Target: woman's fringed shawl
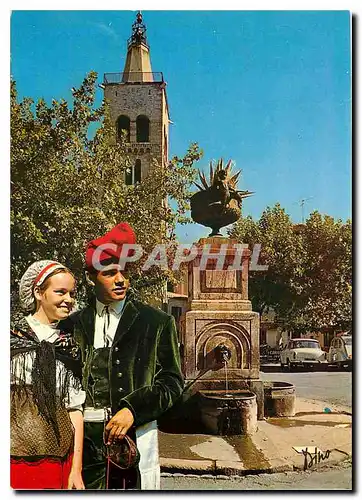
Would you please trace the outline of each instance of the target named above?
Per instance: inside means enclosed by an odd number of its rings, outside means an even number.
[[[23,445],[25,436],[21,436],[28,424],[30,434],[32,430],[30,421],[24,422],[24,429],[19,428],[22,421],[22,414],[27,420],[40,417],[45,420],[44,427],[40,422],[38,434],[48,434],[50,440],[55,438],[57,444],[39,445],[39,450],[53,450],[55,454],[66,445],[63,434],[67,434],[71,428],[70,420],[65,410],[65,405],[69,399],[70,382],[75,389],[81,389],[80,379],[81,374],[80,351],[72,336],[61,332],[59,338],[53,343],[45,341],[39,341],[24,318],[11,332],[10,338],[11,354],[11,385],[12,425],[16,425],[18,428],[15,432],[13,441],[20,444],[14,446],[19,449],[28,449],[29,454],[35,445]],[[31,384],[26,384],[26,366],[30,356],[32,361]],[[56,360],[62,361],[64,370],[56,370]],[[33,412],[38,413],[38,417],[31,417]],[[36,422],[32,428],[36,428]],[[36,441],[35,435],[32,441]],[[39,452],[33,454],[39,456]]]

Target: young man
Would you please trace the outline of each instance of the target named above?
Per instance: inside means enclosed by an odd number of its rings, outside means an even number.
[[[136,240],[134,232],[128,224],[122,222],[104,236],[89,243],[86,252],[86,265],[90,280],[94,286],[95,298],[88,306],[70,316],[75,337],[80,345],[83,357],[83,384],[87,394],[84,415],[85,426],[83,478],[87,489],[159,489],[160,475],[156,419],[170,408],[182,392],[183,384],[174,318],[159,310],[130,298],[127,292],[130,284],[128,276],[119,264],[123,244],[134,244]],[[107,459],[103,438],[106,444],[119,443],[127,435],[136,442],[140,457],[139,465],[123,470]],[[106,268],[97,271],[95,264],[97,260]],[[107,418],[107,410],[112,418]]]

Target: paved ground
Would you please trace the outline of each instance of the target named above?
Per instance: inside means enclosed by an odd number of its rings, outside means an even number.
[[[283,381],[295,384],[296,388],[296,393],[298,397],[326,401],[332,404],[339,404],[352,407],[352,373],[341,371],[314,371],[306,372],[302,371],[291,373],[278,371],[269,373],[260,372],[260,377],[262,380]]]
[[[162,475],[161,480],[161,490],[227,490],[351,490],[352,486],[352,469],[349,461],[340,466],[311,472],[289,472],[270,474],[264,474],[241,477],[234,476],[229,478],[222,476],[213,477],[189,475]]]
[[[295,417],[283,418],[269,418],[258,422],[258,432],[251,437],[237,436],[210,436],[191,429],[181,433],[179,428],[159,433],[160,441],[161,470],[167,474],[162,477],[162,489],[167,490],[343,490],[350,490],[352,486],[351,458],[345,465],[341,465],[352,452],[351,432],[352,376],[350,372],[338,371],[313,371],[281,372],[279,366],[273,366],[269,371],[260,374],[261,380],[282,381],[295,383],[297,396]],[[294,445],[303,448],[310,447],[311,453],[317,448],[325,453],[325,457],[317,464],[307,471],[303,472],[305,461],[303,455],[296,452]]]
[[[159,443],[161,468],[162,472],[190,474],[237,475],[286,472],[297,469],[304,470],[307,461],[308,468],[320,468],[327,464],[331,466],[351,456],[352,450],[352,436],[351,432],[352,420],[350,409],[346,406],[338,406],[318,400],[304,399],[299,397],[296,401],[296,413],[294,417],[269,418],[258,421],[258,431],[250,436],[220,436],[201,433],[191,428],[181,431],[181,422],[168,429],[159,430]],[[308,456],[305,458],[302,452],[307,447]],[[325,407],[331,407],[331,412],[324,412]]]

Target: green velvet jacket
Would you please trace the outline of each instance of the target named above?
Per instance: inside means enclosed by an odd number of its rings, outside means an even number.
[[[130,408],[134,416],[136,427],[156,419],[172,406],[182,393],[183,387],[183,378],[181,373],[177,334],[173,317],[159,310],[135,300],[127,299],[116,332],[110,351],[108,371],[110,383],[110,391],[111,403],[113,413],[124,407]],[[72,314],[66,322],[67,327],[72,330],[75,337],[81,348],[83,364],[83,386],[86,391],[91,377],[95,323],[95,305],[90,305],[85,308]]]

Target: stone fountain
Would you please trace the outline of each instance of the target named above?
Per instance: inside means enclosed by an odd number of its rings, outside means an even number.
[[[252,311],[251,303],[248,299],[248,274],[250,251],[246,249],[241,249],[236,240],[216,236],[200,239],[197,244],[198,256],[188,264],[189,303],[181,331],[181,339],[184,349],[182,362],[186,385],[185,398],[197,397],[201,420],[208,432],[216,434],[224,433],[249,434],[255,432],[257,413],[263,416],[263,385],[259,378],[259,314]],[[223,262],[216,260],[220,252],[225,253]],[[209,254],[205,263],[205,250]]]
[[[248,277],[251,252],[240,245],[237,241],[220,235],[220,228],[236,221],[241,215],[241,202],[252,192],[235,190],[239,172],[231,177],[231,161],[224,167],[221,159],[214,168],[210,164],[210,186],[201,173],[200,178],[202,186],[198,185],[200,191],[191,197],[192,216],[195,221],[211,228],[212,232],[209,237],[200,239],[196,244],[197,256],[187,264],[188,284],[188,309],[181,323],[182,365],[186,385],[181,404],[175,407],[174,413],[185,422],[188,418],[195,433],[195,422],[200,422],[202,431],[213,434],[253,434],[257,428],[257,419],[264,419],[264,384],[259,378],[259,314],[253,311],[248,295]]]

